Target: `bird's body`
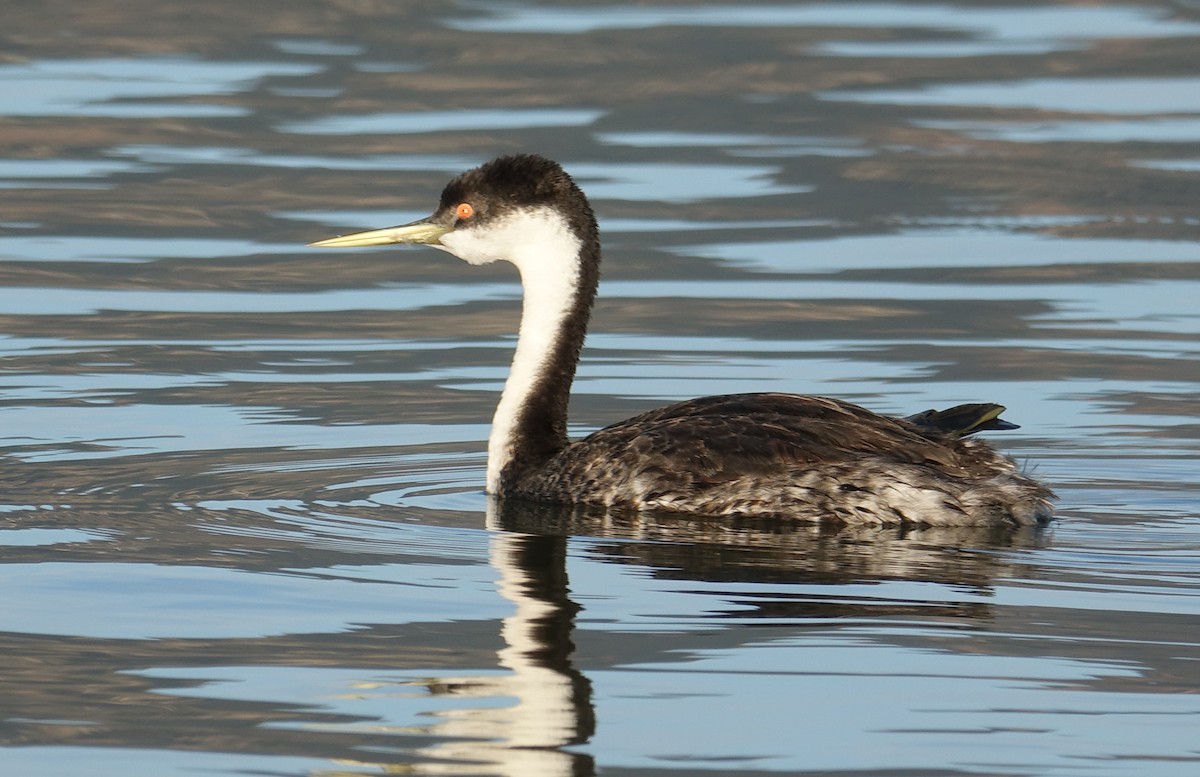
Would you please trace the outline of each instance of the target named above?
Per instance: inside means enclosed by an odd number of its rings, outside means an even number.
[[[614,424],[560,449],[547,461],[529,469],[516,468],[506,490],[510,495],[560,502],[564,493],[573,495],[570,501],[694,514],[786,517],[796,520],[858,524],[919,523],[933,525],[1036,523],[1045,517],[1045,488],[1014,472],[1014,463],[982,442],[904,420],[888,418],[835,399],[776,393],[755,393],[705,397],[660,408]],[[1000,412],[999,405],[975,405],[983,413]]]
[[[534,155],[498,158],[449,182],[436,212],[429,218],[409,225],[332,238],[316,245],[345,246],[417,242],[444,249],[475,265],[503,258],[519,268],[525,292],[518,344],[489,438],[488,491],[502,497],[711,515],[764,516],[832,523],[962,525],[1033,524],[1050,519],[1052,492],[1018,471],[1013,461],[967,435],[979,430],[1015,428],[999,418],[1000,405],[966,405],[896,420],[835,399],[776,393],[741,394],[689,400],[641,414],[571,443],[566,432],[568,398],[598,282],[600,253],[598,230],[587,199],[558,164]]]

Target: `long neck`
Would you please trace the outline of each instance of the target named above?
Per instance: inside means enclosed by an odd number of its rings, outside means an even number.
[[[489,441],[487,491],[503,495],[525,474],[540,467],[567,443],[567,420],[569,396],[598,282],[599,247],[593,225],[582,241],[561,217],[547,217],[553,228],[537,230],[538,236],[516,250],[511,258],[520,271],[524,290],[522,316],[514,358],[494,419]]]

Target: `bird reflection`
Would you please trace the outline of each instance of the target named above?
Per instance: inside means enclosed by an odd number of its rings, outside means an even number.
[[[569,598],[566,558],[567,536],[560,534],[523,534],[497,530],[490,537],[489,559],[499,575],[498,592],[515,606],[513,614],[503,620],[501,630],[504,645],[497,652],[498,663],[506,674],[441,678],[426,685],[429,694],[479,698],[514,698],[516,703],[505,707],[473,706],[436,713],[441,719],[428,733],[447,739],[421,751],[430,761],[420,765],[419,772],[435,774],[460,774],[463,761],[484,765],[495,774],[529,777],[594,774],[592,757],[561,749],[587,742],[596,729],[590,682],[572,663],[574,618],[580,607]],[[489,526],[495,529],[500,522],[493,506],[489,511]]]
[[[498,575],[498,592],[513,605],[513,614],[503,620],[497,662],[504,671],[498,674],[441,677],[422,684],[430,696],[490,700],[514,698],[514,703],[498,706],[473,703],[432,714],[438,721],[424,731],[439,741],[418,751],[426,759],[413,770],[431,774],[460,774],[465,762],[494,774],[530,777],[594,774],[594,759],[571,748],[588,742],[597,727],[590,680],[573,664],[575,618],[581,607],[571,600],[567,568],[568,537],[585,535],[613,540],[588,546],[603,562],[640,564],[660,576],[712,581],[818,583],[825,593],[813,593],[811,586],[798,586],[795,596],[782,595],[778,588],[757,600],[740,598],[735,617],[785,619],[798,623],[833,617],[919,615],[976,620],[988,617],[987,606],[976,601],[938,602],[899,599],[892,595],[851,595],[851,586],[895,580],[920,580],[987,589],[998,576],[1014,573],[1009,554],[990,552],[998,548],[1041,543],[1041,530],[954,527],[911,529],[802,526],[792,522],[710,520],[639,513],[615,513],[596,508],[494,499],[489,502],[490,560]]]
[[[923,581],[982,588],[989,588],[998,575],[1011,573],[1012,555],[992,552],[1000,548],[1041,546],[1048,532],[1044,527],[826,526],[771,519],[728,519],[626,511],[620,512],[579,505],[552,505],[508,500],[498,511],[494,524],[509,531],[531,534],[590,536],[612,540],[595,546],[593,551],[616,563],[642,564],[659,578],[755,583],[780,582],[836,585],[894,580]],[[881,614],[875,607],[868,615]]]

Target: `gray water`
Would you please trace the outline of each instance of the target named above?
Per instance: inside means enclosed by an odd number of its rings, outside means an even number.
[[[6,775],[817,775],[1195,775],[1200,755],[1200,5],[1182,0],[1114,3],[521,4],[494,2],[37,2],[0,7],[0,447],[0,772]],[[496,508],[483,494],[484,440],[514,340],[519,292],[511,267],[472,268],[431,250],[316,251],[304,244],[337,233],[404,222],[430,211],[447,177],[498,154],[533,150],[561,160],[593,198],[605,238],[605,275],[571,410],[576,434],[671,400],[712,393],[776,390],[832,395],[897,415],[964,401],[1000,401],[1022,429],[991,438],[1059,492],[1060,520],[1043,532],[853,530]]]

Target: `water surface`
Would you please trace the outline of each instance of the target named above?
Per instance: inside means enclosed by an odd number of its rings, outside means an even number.
[[[0,324],[0,651],[0,771],[16,775],[685,774],[1192,775],[1200,761],[1200,400],[1199,10],[1187,3],[446,4],[132,3],[84,8],[54,1],[8,4],[0,106]],[[312,239],[424,216],[450,174],[511,151],[537,151],[561,160],[593,198],[605,237],[604,282],[572,402],[572,433],[581,434],[659,403],[705,393],[776,390],[833,395],[898,415],[963,401],[999,400],[1022,429],[992,439],[1060,493],[1060,519],[1045,531],[861,530],[496,506],[482,494],[488,426],[513,346],[520,292],[510,267],[472,268],[432,250],[307,250]]]

